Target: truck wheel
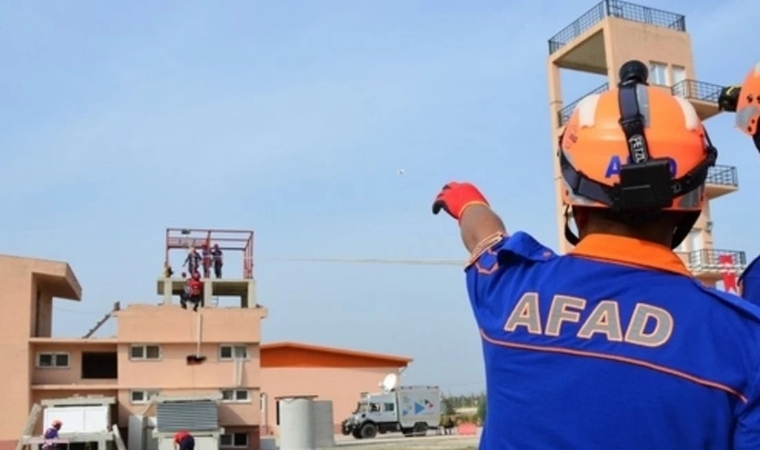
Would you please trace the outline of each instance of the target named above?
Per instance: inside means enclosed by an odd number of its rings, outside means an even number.
[[[428,427],[427,423],[421,422],[414,424],[413,431],[413,435],[417,437],[425,436],[427,433]]]
[[[377,433],[377,428],[374,424],[370,423],[367,423],[362,426],[360,433],[361,433],[361,438],[364,439],[371,439],[376,437]]]
[[[355,439],[362,439],[362,436],[360,432],[360,429],[356,428],[354,428],[351,434],[352,434]]]

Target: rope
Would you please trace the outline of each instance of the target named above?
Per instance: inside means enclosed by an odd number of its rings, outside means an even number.
[[[403,265],[418,265],[441,266],[463,266],[467,262],[463,260],[439,259],[394,259],[372,258],[317,258],[296,257],[292,258],[267,258],[266,261],[287,262],[315,262],[338,263],[365,264],[380,264]]]

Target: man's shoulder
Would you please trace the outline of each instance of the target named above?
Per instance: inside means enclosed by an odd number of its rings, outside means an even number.
[[[557,257],[555,252],[542,244],[530,234],[522,231],[518,231],[510,235],[506,235],[490,244],[479,249],[472,255],[468,267],[482,265],[494,265],[497,263],[501,266],[505,266],[520,261],[548,261]]]
[[[708,287],[698,283],[699,287],[705,295],[710,297],[715,301],[723,305],[727,309],[739,315],[743,319],[750,322],[760,330],[760,306],[757,305],[737,295],[730,292],[722,291],[713,287]]]

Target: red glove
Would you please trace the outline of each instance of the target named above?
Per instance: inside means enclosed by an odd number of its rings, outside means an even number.
[[[466,208],[473,205],[480,205],[489,206],[489,205],[482,193],[473,185],[469,183],[464,183],[450,182],[443,187],[441,191],[437,196],[432,206],[433,214],[438,214],[442,208],[457,221],[461,220],[461,216]]]

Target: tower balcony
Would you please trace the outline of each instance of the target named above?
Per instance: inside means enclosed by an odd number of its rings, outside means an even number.
[[[737,168],[734,166],[722,165],[716,165],[709,169],[705,184],[706,194],[709,199],[714,199],[724,195],[732,193],[738,190],[738,179]]]
[[[683,15],[618,0],[604,0],[596,5],[569,25],[548,40],[549,53],[561,67],[593,73],[602,74],[607,73],[604,48],[604,40],[600,24],[604,19],[609,17],[685,32],[685,19]]]
[[[719,113],[718,102],[718,98],[723,87],[719,85],[696,80],[687,79],[677,83],[670,87],[664,86],[657,86],[665,89],[669,89],[672,95],[689,100],[702,120],[705,120]],[[604,83],[576,100],[568,104],[558,111],[558,123],[560,127],[564,126],[567,122],[575,109],[582,99],[590,95],[603,93],[609,89],[609,83]]]
[[[586,97],[590,95],[600,94],[608,90],[609,90],[609,83],[605,83],[593,89],[576,100],[568,104],[558,111],[558,123],[560,127],[564,126],[569,120],[571,116],[575,109],[582,100]]]
[[[712,249],[701,249],[699,250],[684,252],[677,252],[689,270],[698,278],[712,282],[721,280],[725,273],[741,274],[747,266],[746,254],[744,251]]]
[[[724,86],[719,85],[696,80],[686,79],[675,84],[670,88],[671,92],[674,96],[680,97],[689,100],[694,107],[698,115],[703,121],[720,113],[718,102],[720,93]]]

